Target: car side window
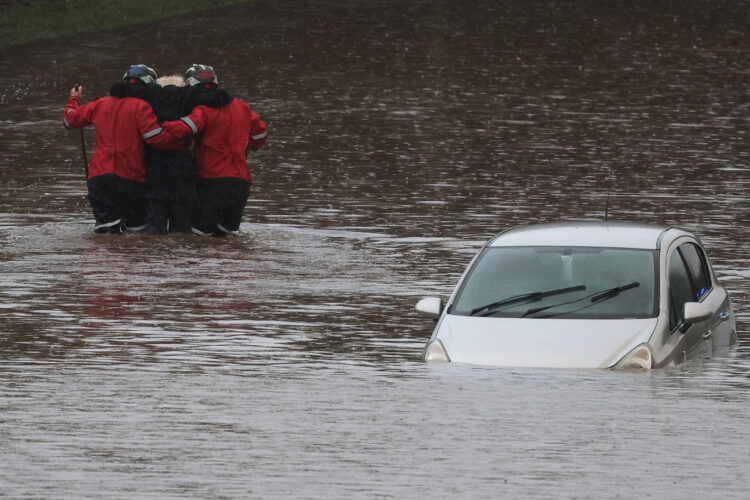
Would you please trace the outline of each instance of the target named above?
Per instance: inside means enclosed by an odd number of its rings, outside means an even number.
[[[682,255],[693,279],[693,301],[699,301],[711,288],[711,283],[705,257],[701,249],[696,245],[692,243],[686,243],[680,246],[680,252]]]
[[[669,285],[670,307],[670,329],[672,330],[684,320],[684,303],[695,301],[693,291],[692,283],[686,266],[679,249],[675,249],[671,254],[669,268]]]

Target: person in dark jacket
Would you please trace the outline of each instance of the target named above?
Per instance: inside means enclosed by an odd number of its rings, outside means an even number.
[[[219,88],[215,71],[210,66],[195,64],[186,71],[186,81],[190,86],[190,102],[195,106],[190,114],[178,120],[163,123],[164,130],[180,138],[196,136],[194,156],[197,167],[197,184],[199,200],[197,208],[193,213],[192,228],[194,233],[203,235],[224,236],[238,231],[252,180],[247,161],[247,151],[260,149],[266,142],[267,132],[266,125],[251,108],[249,104],[231,97],[226,90]]]
[[[147,146],[145,159],[146,171],[146,231],[155,234],[162,234],[178,232],[191,233],[191,212],[197,200],[196,183],[196,168],[192,153],[189,148],[178,151],[169,151]],[[189,102],[185,82],[181,75],[160,77],[156,82],[158,85],[154,91],[148,94],[147,99],[152,106],[160,123],[169,120],[175,120],[190,113],[192,106]]]
[[[77,129],[92,124],[96,126],[96,147],[89,166],[87,182],[88,195],[95,220],[94,231],[98,233],[119,233],[126,229],[133,230],[142,230],[145,226],[144,194],[145,178],[144,152],[146,144],[166,149],[178,150],[184,148],[184,141],[163,132],[151,107],[145,100],[151,85],[155,84],[156,73],[146,65],[135,65],[130,67],[124,76],[124,81],[113,85],[110,96],[99,98],[81,107],[82,86],[74,87],[63,113],[63,125],[69,129]]]

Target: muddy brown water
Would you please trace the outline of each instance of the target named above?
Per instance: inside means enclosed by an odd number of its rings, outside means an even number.
[[[747,498],[750,463],[750,344],[747,336],[750,272],[749,10],[745,1],[631,2],[291,1],[264,1],[107,32],[34,43],[0,51],[0,447],[0,496],[11,498],[180,498],[474,497],[479,498]],[[547,221],[603,218],[611,173],[610,217],[617,220],[673,224],[699,233],[738,313],[739,346],[681,367],[645,373],[568,370],[528,370],[426,365],[418,360],[433,323],[417,318],[412,306],[424,295],[447,296],[474,252],[490,236],[513,225]],[[216,66],[221,85],[252,104],[270,128],[269,145],[250,158],[255,181],[240,237],[218,240],[186,236],[93,236],[78,135],[64,130],[59,119],[70,86],[83,82],[86,100],[105,94],[130,63],[149,63],[161,74],[180,72],[194,61]],[[90,155],[94,131],[85,131]]]

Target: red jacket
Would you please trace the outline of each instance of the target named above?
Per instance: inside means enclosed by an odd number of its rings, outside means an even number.
[[[194,156],[197,166],[197,177],[202,178],[212,178],[229,177],[242,178],[248,182],[252,181],[247,160],[247,150],[258,150],[265,144],[267,135],[266,125],[246,102],[233,98],[227,105],[219,108],[199,105],[187,116],[178,121],[166,122],[161,125],[170,134],[181,138],[192,134],[201,134],[195,146]]]
[[[81,128],[87,125],[94,124],[96,128],[96,146],[89,167],[89,178],[105,174],[112,174],[139,182],[145,182],[144,143],[163,149],[178,150],[183,148],[183,142],[172,135],[163,133],[151,106],[141,99],[130,97],[120,98],[109,96],[95,100],[81,107],[79,97],[70,97],[64,110],[63,121],[66,128]]]

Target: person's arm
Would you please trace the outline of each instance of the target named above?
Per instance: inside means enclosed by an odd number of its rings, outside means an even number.
[[[251,116],[251,123],[250,132],[247,149],[255,151],[261,148],[266,143],[268,132],[265,124],[254,111],[250,110]]]
[[[169,121],[162,123],[162,130],[171,135],[180,139],[191,138],[204,130],[207,120],[204,106],[198,106],[187,116],[180,118],[179,120]]]
[[[63,112],[63,125],[68,129],[75,129],[84,127],[91,124],[91,114],[94,102],[82,107],[80,101],[82,94],[83,86],[76,86],[70,90],[70,96]]]
[[[146,143],[159,149],[172,150],[178,151],[183,149],[189,145],[189,140],[185,142],[185,136],[179,136],[164,129],[163,125],[159,125],[157,118],[151,106],[144,101],[141,101],[137,113],[137,121],[139,132]]]

